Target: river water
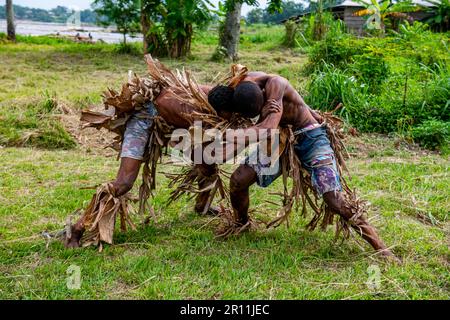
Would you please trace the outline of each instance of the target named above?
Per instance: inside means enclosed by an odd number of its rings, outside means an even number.
[[[88,37],[90,33],[94,40],[102,40],[108,43],[120,43],[123,39],[123,35],[114,31],[110,28],[105,28],[94,26],[86,26],[76,27],[72,25],[54,23],[50,23],[16,20],[16,33],[20,35],[30,35],[34,36],[39,35],[54,35],[58,33],[61,35],[74,36],[78,34],[83,37]],[[127,41],[132,42],[142,41],[142,35],[138,35],[134,37],[127,35]],[[0,20],[0,32],[6,33],[6,20]]]

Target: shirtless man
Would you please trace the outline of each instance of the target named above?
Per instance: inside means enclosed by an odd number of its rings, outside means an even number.
[[[161,116],[168,124],[176,128],[183,128],[188,129],[191,123],[186,119],[185,115],[194,112],[196,107],[180,101],[169,91],[163,89],[153,103],[151,102],[146,105],[144,110],[134,113],[131,118],[127,121],[126,128],[122,145],[120,166],[115,180],[111,182],[113,190],[114,196],[117,197],[124,195],[131,190],[137,178],[142,163],[144,159],[144,154],[150,134],[149,128],[152,124],[150,117],[157,115]],[[74,248],[80,246],[80,240],[85,230],[84,222],[82,217],[72,226],[71,237],[65,241],[66,247]],[[206,178],[199,186],[199,189],[204,189],[210,183],[207,178],[214,174],[217,168],[215,165],[197,164],[196,167],[198,174]],[[199,213],[203,213],[209,197],[210,192],[206,191],[197,196],[194,210]],[[211,87],[207,86],[200,86],[200,88],[206,95],[210,91]]]
[[[285,78],[260,72],[251,72],[234,88],[223,86],[217,86],[209,91],[208,98],[209,102],[217,111],[237,112],[251,118],[260,116],[257,124],[245,130],[260,130],[275,129],[279,126],[291,125],[295,129],[296,137],[295,151],[305,169],[311,174],[312,184],[318,196],[322,196],[327,205],[346,220],[350,219],[353,215],[343,195],[340,180],[336,166],[336,160],[324,127],[319,124],[323,121],[318,114],[311,110],[301,97]],[[282,172],[271,175],[263,175],[262,164],[251,164],[247,162],[239,167],[231,176],[230,187],[230,195],[236,222],[243,225],[248,222],[249,197],[249,187],[256,182],[260,187],[268,187]],[[352,225],[372,247],[385,257],[394,257],[378,235],[375,228],[371,226],[365,217],[360,217]]]

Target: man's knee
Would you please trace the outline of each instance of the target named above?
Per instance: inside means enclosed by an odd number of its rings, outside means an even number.
[[[323,194],[323,198],[325,202],[332,210],[336,211],[340,211],[343,204],[342,202],[343,200],[339,193],[334,191],[330,191]]]
[[[237,169],[232,175],[230,179],[230,191],[233,192],[238,192],[247,189],[250,185],[254,183],[256,178],[256,174],[253,169],[250,168],[246,166],[242,166]]]
[[[246,188],[247,186],[245,182],[241,176],[236,172],[234,172],[231,177],[230,180],[230,190],[231,192],[235,192],[240,191]]]

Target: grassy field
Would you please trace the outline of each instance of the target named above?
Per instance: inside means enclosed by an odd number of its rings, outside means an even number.
[[[82,144],[68,150],[33,147],[23,141],[24,148],[13,147],[16,137],[33,130],[42,131],[41,122],[58,123],[61,106],[76,110],[100,102],[100,92],[109,86],[116,87],[124,80],[129,68],[142,75],[146,71],[141,57],[116,53],[113,47],[104,45],[90,46],[66,44],[53,45],[30,43],[0,44],[0,142],[3,146],[0,150],[0,299],[43,299],[197,299],[446,299],[450,298],[449,240],[450,224],[448,216],[450,206],[448,157],[409,146],[396,137],[365,135],[349,139],[348,145],[353,157],[348,163],[354,179],[350,182],[371,204],[370,218],[378,228],[383,239],[403,261],[401,265],[389,264],[376,258],[367,245],[353,239],[342,243],[334,239],[334,230],[308,232],[304,228],[308,220],[295,213],[290,228],[283,226],[275,230],[253,232],[226,240],[214,239],[215,228],[209,217],[201,217],[193,212],[192,201],[185,198],[167,207],[163,206],[169,195],[166,179],[160,174],[154,205],[159,211],[157,220],[135,232],[115,233],[115,245],[106,247],[101,253],[94,248],[67,250],[58,242],[47,243],[40,233],[60,229],[64,224],[67,216],[87,203],[94,191],[80,188],[96,185],[114,178],[118,165],[114,157],[106,157],[104,152]],[[254,69],[279,73],[286,77],[302,92],[304,80],[299,74],[306,60],[305,56],[295,51],[279,48],[276,41],[281,41],[281,29],[268,29],[255,35],[249,29],[241,47],[242,63]],[[227,70],[227,65],[208,61],[216,44],[214,37],[198,37],[193,46],[193,55],[188,59],[180,61],[163,60],[171,67],[189,66],[200,82],[210,82],[216,74]],[[251,200],[257,217],[268,219],[275,214],[274,208],[262,204],[270,192],[280,188],[281,182],[277,181],[269,189],[251,188]],[[81,289],[68,289],[67,282],[72,266],[81,266]],[[53,106],[38,116],[31,111],[35,105]],[[33,117],[33,124],[29,124],[27,117]]]

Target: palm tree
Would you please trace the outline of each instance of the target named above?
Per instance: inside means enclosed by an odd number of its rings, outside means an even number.
[[[425,21],[439,31],[442,32],[450,30],[450,0],[425,0],[426,2],[431,4],[433,6],[430,8],[426,8],[426,11],[433,15]]]
[[[6,7],[7,27],[7,35],[8,39],[12,41],[16,41],[15,27],[14,18],[14,12],[12,0],[6,0]]]
[[[413,20],[407,13],[421,10],[421,8],[415,4],[410,0],[402,1],[394,3],[390,0],[383,0],[379,2],[376,0],[356,0],[354,1],[361,4],[366,8],[361,10],[356,11],[353,15],[358,16],[369,16],[369,19],[367,21],[367,27],[370,29],[376,29],[380,30],[383,35],[385,31],[385,23],[388,18],[402,19],[407,20]]]

